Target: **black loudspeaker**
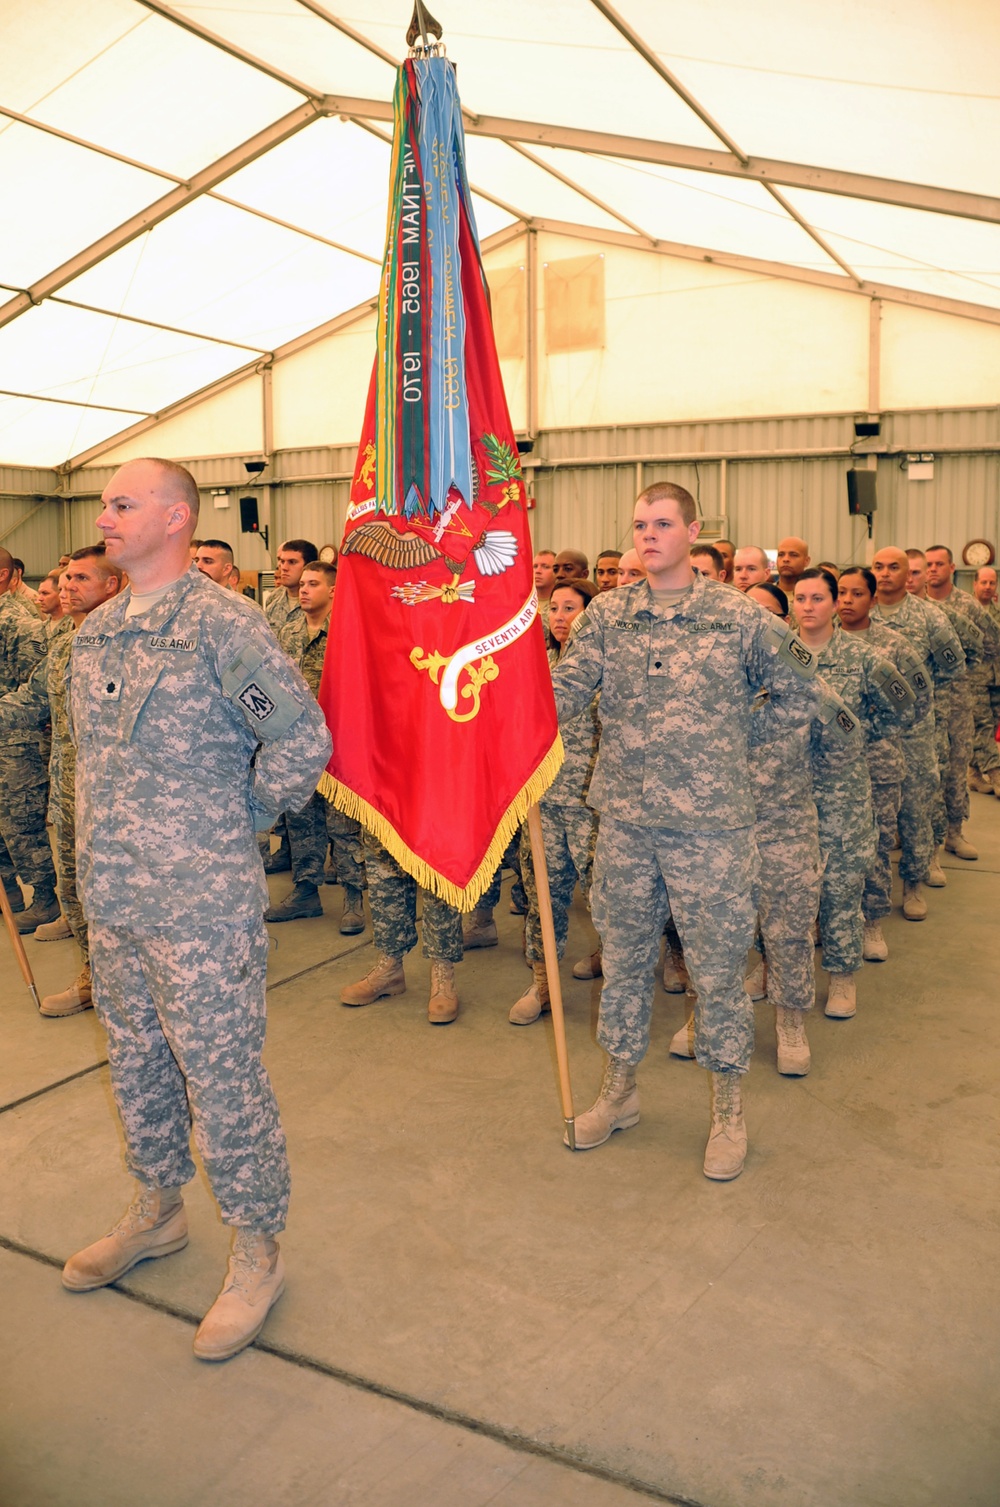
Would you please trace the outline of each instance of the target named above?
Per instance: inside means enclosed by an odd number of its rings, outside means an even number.
[[[244,496],[239,499],[241,527],[241,533],[260,533],[258,502],[257,496]]]
[[[847,472],[847,482],[849,511],[850,515],[865,515],[870,517],[877,510],[876,483],[876,471],[852,469]]]

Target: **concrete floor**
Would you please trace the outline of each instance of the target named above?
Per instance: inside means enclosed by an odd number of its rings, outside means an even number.
[[[709,1184],[700,1171],[709,1107],[704,1073],[666,1054],[684,1002],[659,993],[639,1126],[589,1154],[563,1148],[549,1023],[510,1028],[505,1013],[529,979],[504,891],[500,948],[471,954],[458,971],[464,1013],[450,1028],[426,1024],[426,963],[411,954],[407,995],[360,1011],[339,1006],[339,989],[371,964],[370,937],[339,938],[340,891],[325,889],[326,919],[273,927],[268,1057],[289,1135],[295,1189],[284,1246],[290,1282],[257,1347],[221,1368],[191,1358],[192,1329],[217,1292],[228,1243],[202,1178],[188,1190],[192,1243],[176,1257],[138,1267],[114,1290],[70,1296],[57,1280],[64,1257],[108,1228],[130,1196],[94,1014],[50,1022],[36,1017],[5,948],[0,1034],[0,1269],[6,1290],[0,1410],[0,1507],[375,1507],[618,1507],[642,1499],[731,1507],[996,1507],[1000,1494],[996,1366],[998,1032],[993,961],[1000,890],[1000,802],[975,795],[969,833],[982,852],[978,864],[947,860],[948,889],[930,893],[930,920],[886,923],[891,962],[865,968],[855,1021],[811,1020],[813,1071],[804,1081],[776,1076],[771,1011],[758,1007],[758,1050],[747,1088],[751,1157],[737,1183]],[[602,1066],[592,1039],[600,987],[570,981],[568,963],[590,949],[594,936],[578,904],[564,974],[576,1108],[590,1103]],[[61,986],[77,971],[73,944],[27,943],[42,991]]]

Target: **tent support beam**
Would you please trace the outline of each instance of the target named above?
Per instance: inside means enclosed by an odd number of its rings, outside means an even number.
[[[879,297],[872,297],[870,301],[869,320],[868,371],[868,406],[870,415],[876,415],[880,412],[881,392],[881,332],[882,302]]]
[[[466,134],[624,159],[819,192],[1000,224],[1000,197],[750,155],[745,163],[728,151],[653,140],[566,126],[481,114],[466,122]],[[324,114],[392,121],[391,102],[328,94],[323,101]]]
[[[709,248],[663,240],[653,241],[637,236],[554,220],[536,219],[532,227],[540,232],[644,250],[679,259],[715,265],[767,277],[809,284],[844,293],[853,294],[990,324],[1000,326],[1000,308],[921,292],[888,284],[851,280],[840,275],[778,262],[738,255]]]

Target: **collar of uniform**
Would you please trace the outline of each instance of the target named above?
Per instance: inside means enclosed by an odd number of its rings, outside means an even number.
[[[675,605],[664,607],[656,601],[647,578],[637,583],[634,588],[628,588],[636,591],[636,603],[631,609],[631,616],[636,617],[641,615],[671,619],[678,617],[698,616],[700,607],[707,592],[706,578],[694,572],[691,594]],[[606,596],[614,595],[609,592]]]
[[[125,617],[126,606],[131,597],[131,589],[112,600],[113,616],[108,626],[115,632],[158,633],[166,626],[190,592],[208,581],[192,562],[185,574],[176,580],[147,613],[130,618]]]

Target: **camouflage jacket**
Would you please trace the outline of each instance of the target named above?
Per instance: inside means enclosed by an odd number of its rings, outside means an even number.
[[[894,611],[885,612],[877,601],[871,608],[871,622],[882,622],[906,639],[918,656],[935,689],[942,688],[965,673],[965,659],[961,641],[946,616],[937,605],[907,594]]]
[[[40,615],[29,610],[17,596],[5,591],[0,597],[0,697],[15,690],[28,679],[36,665],[44,658],[50,644]],[[37,741],[37,733],[34,729],[2,733],[2,740],[7,747]]]
[[[69,615],[56,624],[56,632],[50,637],[48,655],[37,664],[24,684],[0,698],[0,738],[6,740],[9,733],[35,733],[51,722],[52,734],[49,770],[52,796],[67,810],[72,810],[75,769],[75,751],[71,735],[68,701],[70,667],[75,624]]]
[[[600,727],[598,712],[600,695],[594,697],[587,708],[577,716],[567,721],[560,729],[564,750],[564,761],[555,779],[543,797],[544,802],[551,805],[586,805],[599,747]],[[557,648],[548,650],[550,668],[554,670],[561,654]]]
[[[868,742],[867,751],[869,770],[873,784],[892,784],[902,782],[906,773],[903,733],[921,725],[933,727],[933,694],[930,680],[916,652],[902,635],[896,632],[883,620],[870,619],[868,628],[849,635],[871,646],[900,671],[914,696],[913,718],[910,726],[880,740]]]
[[[819,651],[819,672],[825,681],[843,700],[861,724],[865,738],[865,750],[870,773],[873,763],[887,783],[904,777],[905,767],[899,735],[913,725],[916,701],[914,693],[897,666],[881,653],[870,641],[837,627],[829,641]]]
[[[231,925],[259,918],[268,898],[254,831],[268,829],[283,809],[301,809],[311,796],[330,753],[330,740],[323,716],[300,673],[283,654],[262,616],[242,598],[215,585],[192,566],[146,613],[127,619],[129,590],[94,611],[73,638],[70,706],[77,751],[76,809],[79,889],[89,920],[136,928],[172,927],[189,923]]]
[[[288,620],[278,635],[280,645],[301,671],[314,696],[318,698],[328,640],[329,616],[319,630],[310,637],[311,630],[303,612],[300,623],[295,617]]]
[[[264,605],[264,614],[275,635],[280,636],[281,630],[291,621],[297,624],[304,624],[305,617],[304,612],[297,600],[290,600],[287,591],[284,587],[277,587],[272,591]]]
[[[986,645],[986,657],[982,666],[978,667],[973,678],[980,686],[1000,686],[1000,650],[992,651],[991,646],[994,633],[1000,641],[1000,606],[993,600],[985,608],[977,601],[976,605],[989,621],[991,629]]]
[[[678,605],[665,608],[656,602],[646,580],[603,594],[591,601],[553,675],[561,726],[585,710],[597,690],[601,690],[601,745],[587,803],[620,822],[676,830],[724,830],[753,825],[755,814],[747,763],[747,739],[753,699],[759,690],[768,690],[771,713],[790,729],[813,719],[819,695],[810,682],[817,668],[814,654],[782,623],[740,593],[697,575],[689,592]]]
[[[817,714],[811,721],[789,729],[784,719],[774,716],[770,696],[761,692],[754,700],[748,740],[748,760],[756,814],[756,834],[759,843],[814,840],[818,826],[814,787],[814,765],[817,761],[831,769],[847,771],[864,759],[864,734],[860,723],[819,675],[814,683],[819,699]]]

